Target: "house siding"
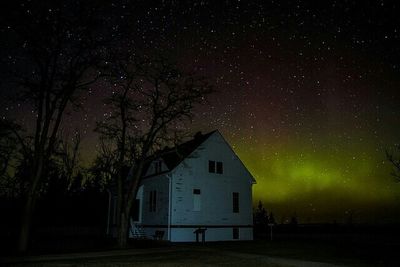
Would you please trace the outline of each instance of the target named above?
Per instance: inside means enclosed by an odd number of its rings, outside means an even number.
[[[141,183],[141,186],[143,186],[143,191],[141,203],[141,207],[142,213],[141,222],[138,222],[145,226],[156,225],[168,225],[168,219],[169,191],[169,178],[165,175],[158,175],[160,176],[155,176],[144,179]],[[155,212],[150,211],[150,191],[156,191],[156,208]],[[151,237],[155,232],[157,230],[162,230],[158,227],[142,227],[147,237]],[[163,236],[166,238],[166,235]]]
[[[252,239],[252,178],[240,161],[219,133],[216,133],[211,136],[174,170],[172,183],[172,229],[171,231],[172,241],[195,241],[195,234],[192,232],[197,228],[174,228],[174,226],[195,226],[207,228],[206,235],[206,240],[210,241],[225,240],[232,240],[232,226],[243,227],[239,239],[244,240]],[[209,173],[208,164],[209,160],[223,162],[223,174]],[[201,211],[193,211],[193,189],[200,189],[201,193]],[[239,213],[233,213],[233,204],[232,193],[239,192]],[[229,227],[224,228],[222,227],[229,224]]]
[[[253,240],[253,232],[252,228],[239,228],[239,239],[233,239],[233,234],[232,227],[224,227],[226,228],[218,227],[207,227],[207,230],[205,232],[205,242],[216,241],[226,241],[249,240]],[[193,232],[198,228],[171,228],[171,237],[172,237],[170,241],[175,242],[196,242],[196,236]],[[200,239],[201,242],[201,236]]]
[[[152,237],[156,231],[164,231],[164,238],[174,242],[189,242],[196,241],[196,235],[194,231],[199,228],[206,228],[205,241],[238,240],[253,240],[252,217],[252,186],[254,179],[224,139],[219,132],[215,132],[187,157],[173,170],[167,173],[155,175],[151,165],[146,175],[153,175],[144,178],[140,185],[142,189],[141,194],[136,197],[141,199],[141,219],[140,223],[148,238]],[[223,163],[223,174],[209,172],[209,160]],[[157,203],[156,212],[150,212],[150,191],[157,191]],[[239,212],[233,212],[233,192],[239,193]],[[233,228],[239,228],[239,239],[233,239]],[[162,164],[163,172],[167,165]]]

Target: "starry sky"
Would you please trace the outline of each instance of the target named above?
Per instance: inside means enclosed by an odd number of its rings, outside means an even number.
[[[390,175],[391,167],[385,158],[385,150],[400,142],[400,18],[400,4],[395,1],[309,1],[169,1],[156,4],[138,0],[134,4],[117,1],[110,5],[124,11],[121,15],[133,29],[128,36],[137,47],[162,51],[173,57],[183,69],[205,75],[217,91],[208,98],[208,104],[196,108],[194,122],[186,127],[191,132],[219,129],[257,180],[253,190],[254,204],[261,200],[268,211],[274,212],[277,222],[283,222],[296,214],[301,222],[344,222],[348,221],[380,223],[400,221],[400,187]],[[64,124],[66,128],[77,127],[83,132],[84,150],[81,155],[89,162],[96,150],[97,138],[93,131],[96,122],[110,115],[110,109],[101,101],[114,90],[102,84],[96,84],[82,95],[83,110],[71,114]],[[9,103],[5,97],[11,94],[3,83],[1,116],[12,117],[26,109],[21,105]]]

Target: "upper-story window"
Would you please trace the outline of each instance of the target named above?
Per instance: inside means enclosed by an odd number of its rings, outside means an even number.
[[[160,161],[155,161],[154,164],[155,173],[161,173],[162,169],[162,161],[158,160]]]
[[[212,173],[223,174],[223,163],[218,161],[213,161],[209,160],[209,173]]]

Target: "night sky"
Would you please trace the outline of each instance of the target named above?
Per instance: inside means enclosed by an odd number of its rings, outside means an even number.
[[[254,204],[261,200],[268,211],[274,212],[277,221],[282,222],[296,214],[301,222],[345,222],[351,219],[355,222],[387,222],[400,221],[400,187],[390,175],[391,166],[385,159],[385,150],[400,142],[400,4],[395,1],[321,1],[317,4],[305,1],[255,1],[192,1],[188,4],[170,0],[158,5],[147,3],[126,5],[125,20],[133,27],[132,42],[142,49],[156,49],[172,55],[182,68],[207,76],[217,92],[210,96],[208,104],[197,108],[194,123],[186,127],[191,132],[219,129],[257,180],[253,193]],[[87,163],[95,156],[97,137],[93,132],[95,122],[110,115],[110,109],[101,101],[115,89],[98,83],[82,95],[83,109],[65,119],[63,127],[71,129],[77,127],[83,132],[84,146],[82,156]],[[6,97],[14,94],[7,83],[2,83],[1,116],[5,118],[16,117],[29,121],[31,116],[24,105],[11,104]],[[124,9],[124,3],[115,2],[114,6]]]

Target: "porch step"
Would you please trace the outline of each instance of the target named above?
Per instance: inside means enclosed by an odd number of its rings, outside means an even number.
[[[147,237],[145,232],[142,226],[138,224],[131,222],[131,226],[130,229],[131,233],[131,237],[135,239],[146,239]]]

